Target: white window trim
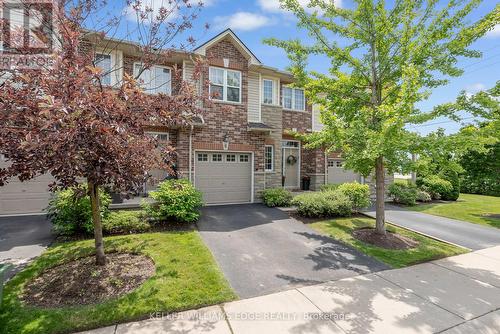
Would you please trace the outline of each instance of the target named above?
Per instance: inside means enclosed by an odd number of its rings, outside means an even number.
[[[170,140],[170,136],[169,132],[153,131],[145,131],[144,133],[147,135],[155,136],[156,135],[166,135],[167,137],[166,141],[169,142]]]
[[[210,96],[212,94],[211,89],[210,72],[211,69],[215,69],[222,70],[224,74],[223,77],[223,93],[222,100],[217,99],[213,99],[214,102],[220,102],[237,104],[241,104],[242,102],[242,96],[243,92],[242,85],[242,72],[237,70],[228,69],[219,67],[210,66],[209,69],[209,92]],[[227,73],[228,73],[231,72],[239,73],[239,87],[232,86],[228,86],[227,81]],[[231,101],[227,100],[227,96],[228,88],[238,88],[240,91],[239,97],[239,101]],[[213,84],[219,86],[221,86],[218,84]]]
[[[292,107],[290,108],[286,108],[285,105],[284,101],[285,97],[285,94],[282,94],[282,101],[283,109],[288,110],[305,112],[307,103],[306,104],[305,90],[302,88],[296,88],[292,87],[284,86],[284,88],[291,89],[292,93]],[[297,109],[295,103],[295,94],[296,90],[300,90],[304,92],[304,104],[303,109]]]
[[[172,74],[173,70],[172,67],[161,65],[153,65],[148,69],[150,70],[155,67],[164,69],[168,69],[170,72],[170,81],[168,82],[169,92],[170,93],[166,95],[172,96]],[[133,65],[133,74],[136,79],[139,80],[138,75],[139,74],[136,69],[136,65],[144,66],[142,65],[145,65],[141,62],[134,62]],[[145,93],[150,94],[158,94],[147,90],[143,88]],[[137,83],[140,85],[140,82]]]
[[[279,85],[277,80],[269,77],[265,77],[262,79],[261,86],[262,86],[261,91],[261,97],[262,95],[261,103],[265,105],[272,105],[274,106],[278,105],[278,100],[279,102],[278,95]],[[265,103],[264,100],[264,81],[268,81],[272,82],[272,103]]]
[[[274,146],[272,145],[265,145],[264,156],[264,170],[267,172],[273,172],[274,170]],[[267,161],[266,163],[267,156],[266,158],[267,151],[266,151],[269,146],[271,149],[271,169],[268,169],[267,166]]]
[[[95,62],[97,54],[104,55],[109,55],[111,58],[111,71],[110,75],[111,79],[110,86],[113,87],[118,85],[122,83],[123,77],[123,55],[122,51],[118,50],[108,51],[100,49],[95,50],[94,60]]]

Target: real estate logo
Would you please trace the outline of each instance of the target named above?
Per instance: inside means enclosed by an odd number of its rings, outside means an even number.
[[[0,70],[43,69],[52,66],[53,62],[54,34],[54,24],[55,0],[0,0],[0,22],[1,26],[0,43]]]

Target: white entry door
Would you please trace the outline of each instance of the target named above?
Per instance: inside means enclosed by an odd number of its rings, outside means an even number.
[[[300,142],[296,141],[287,141],[282,141],[282,174],[284,177],[284,187],[294,189],[300,188],[300,163],[301,158],[300,153]]]

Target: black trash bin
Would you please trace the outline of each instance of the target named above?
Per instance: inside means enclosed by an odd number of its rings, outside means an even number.
[[[306,190],[304,191],[310,190],[310,177],[308,176],[304,176],[302,179],[302,190]]]

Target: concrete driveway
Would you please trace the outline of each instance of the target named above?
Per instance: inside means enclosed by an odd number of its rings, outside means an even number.
[[[479,250],[500,245],[500,230],[495,228],[444,217],[432,215],[420,212],[411,211],[394,205],[386,204],[386,209],[385,213],[387,221],[403,227],[411,229],[424,234],[474,250]],[[365,213],[371,217],[375,217],[375,211],[372,209]]]
[[[212,252],[229,282],[239,296],[245,298],[263,295],[296,287],[305,286],[386,269],[386,265],[326,236],[319,234],[279,209],[269,208],[259,204],[205,207],[198,225],[201,236]]]
[[[20,270],[32,259],[40,255],[53,240],[53,236],[51,232],[51,223],[47,220],[45,215],[37,216],[24,216],[0,217],[0,264],[9,264],[13,265],[13,269],[7,273],[7,278]]]

